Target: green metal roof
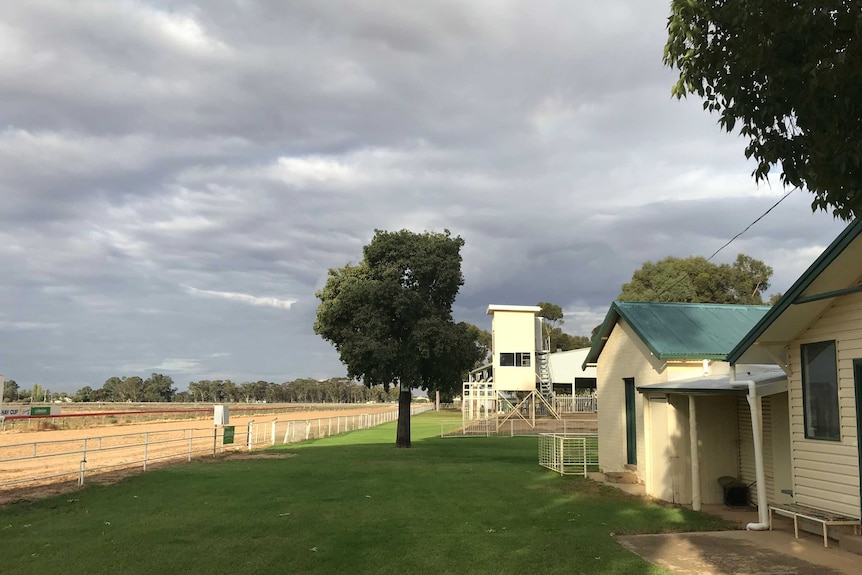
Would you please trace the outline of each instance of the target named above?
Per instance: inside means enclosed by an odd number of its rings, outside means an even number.
[[[738,363],[741,359],[748,363],[763,361],[758,355],[755,343],[765,348],[773,347],[771,358],[788,342],[794,338],[842,294],[859,290],[862,262],[862,219],[857,219],[848,225],[800,277],[738,343],[728,355],[728,361]]]
[[[639,302],[614,301],[586,358],[584,365],[596,363],[612,330],[620,318],[624,319],[653,354],[660,359],[715,359],[724,360],[734,347],[767,312],[771,307],[762,306],[710,304]]]

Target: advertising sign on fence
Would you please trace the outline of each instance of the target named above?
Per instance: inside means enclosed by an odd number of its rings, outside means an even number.
[[[235,426],[225,426],[223,429],[223,445],[233,444],[235,435]]]
[[[36,416],[43,416],[60,415],[61,411],[59,406],[28,406],[12,407],[13,406],[3,407],[0,411],[0,416],[13,416],[17,417]]]

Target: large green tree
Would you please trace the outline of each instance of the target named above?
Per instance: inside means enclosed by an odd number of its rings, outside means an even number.
[[[491,333],[478,327],[474,324],[466,323],[470,336],[475,342],[475,344],[478,348],[478,359],[471,369],[477,368],[489,362],[490,358],[492,338]]]
[[[143,400],[149,402],[169,402],[173,400],[176,392],[172,378],[164,374],[152,373],[150,377],[143,382]]]
[[[18,394],[19,386],[15,380],[10,379],[5,381],[2,392],[5,401],[16,401],[18,398]]]
[[[399,385],[399,413],[396,440],[397,447],[410,447],[410,415],[411,389],[450,390],[460,385],[462,373],[478,362],[480,349],[466,324],[453,322],[451,309],[457,294],[464,281],[461,269],[463,239],[448,233],[376,230],[372,241],[363,248],[363,260],[358,264],[330,270],[326,285],[316,295],[320,301],[314,326],[315,332],[333,344],[347,368],[349,377],[359,379],[366,385]]]
[[[643,301],[742,304],[763,304],[762,294],[768,289],[773,270],[764,263],[740,253],[733,264],[714,264],[701,257],[678,258],[669,257],[657,262],[647,262],[633,274],[632,280],[622,286],[622,291],[616,299],[624,301]]]
[[[664,62],[681,73],[672,93],[678,97],[695,94],[704,98],[704,108],[719,113],[719,124],[730,133],[739,125],[741,135],[749,140],[744,154],[758,162],[753,174],[758,181],[766,179],[772,167],[780,164],[780,180],[786,185],[804,187],[814,194],[812,209],[831,209],[836,216],[846,219],[862,214],[862,97],[862,2],[841,0],[672,0]]]
[[[561,326],[565,323],[564,316],[564,312],[561,306],[548,302],[538,302],[536,305],[542,309],[537,315],[547,320],[543,324],[544,336],[549,343],[549,347],[550,351],[567,351],[591,346],[591,341],[589,337],[578,335],[573,335],[563,332]]]

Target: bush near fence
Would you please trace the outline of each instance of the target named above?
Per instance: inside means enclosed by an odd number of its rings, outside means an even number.
[[[199,427],[175,430],[149,431],[54,441],[33,441],[0,446],[0,492],[23,487],[66,482],[72,482],[80,486],[91,476],[119,470],[134,470],[145,471],[155,463],[187,460],[203,457],[215,457],[221,454],[300,442],[372,427],[397,420],[398,408],[394,407],[388,411],[297,420],[252,421],[242,426],[235,426],[233,443],[224,443],[224,427]],[[433,405],[410,408],[413,415],[434,409]]]

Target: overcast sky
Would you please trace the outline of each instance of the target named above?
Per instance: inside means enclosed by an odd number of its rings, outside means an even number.
[[[455,317],[490,329],[487,305],[553,302],[565,308],[567,332],[588,335],[634,271],[646,260],[710,254],[782,197],[781,184],[754,185],[741,138],[723,133],[698,100],[676,101],[669,96],[675,73],[661,65],[668,3],[637,0],[338,2],[240,0],[192,3],[163,0],[31,0],[4,3],[0,21],[0,371],[26,388],[37,382],[55,391],[101,386],[108,377],[166,373],[182,388],[199,379],[286,381],[300,377],[326,378],[346,374],[333,348],[312,332],[317,290],[324,284],[328,268],[357,262],[374,229],[449,230],[464,238],[464,286],[456,303]],[[742,251],[774,267],[771,293],[785,290],[845,225],[824,212],[812,213],[810,193],[797,191],[713,261],[730,262]]]

